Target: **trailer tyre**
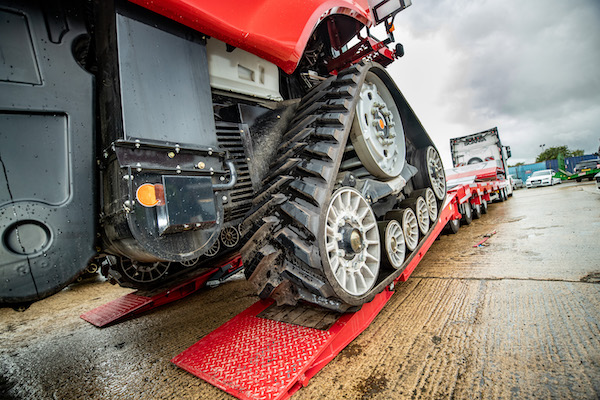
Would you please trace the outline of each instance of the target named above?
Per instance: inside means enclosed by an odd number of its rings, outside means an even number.
[[[461,211],[462,216],[461,221],[463,225],[470,225],[472,222],[473,216],[472,209],[469,203],[467,202],[468,203],[461,204]]]
[[[456,219],[454,219],[447,222],[446,228],[447,232],[451,234],[455,234],[459,231],[460,225],[460,220]]]
[[[484,199],[482,199],[481,202],[481,213],[483,214],[487,214],[488,210],[488,202]]]
[[[473,215],[473,219],[477,219],[481,218],[482,212],[482,208],[481,204],[473,204],[472,207]]]

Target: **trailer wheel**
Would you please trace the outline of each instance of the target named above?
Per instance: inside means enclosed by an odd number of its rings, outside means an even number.
[[[469,202],[468,202],[461,204],[461,212],[462,216],[461,221],[463,225],[470,225],[472,221],[473,217],[472,213],[472,209]]]
[[[503,192],[504,192],[504,189],[500,189],[498,192],[498,202],[504,202],[505,200]]]
[[[448,233],[455,234],[459,231],[460,225],[460,220],[456,219],[454,219],[447,222],[446,229]]]
[[[477,219],[481,218],[482,212],[482,208],[481,204],[474,204],[472,207],[473,215],[473,219]]]
[[[482,214],[487,214],[488,210],[488,202],[484,199],[482,197],[481,204],[481,210]]]

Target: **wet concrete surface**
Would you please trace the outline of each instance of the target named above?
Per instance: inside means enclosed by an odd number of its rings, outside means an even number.
[[[600,193],[592,183],[572,184],[517,191],[509,201],[491,205],[488,214],[453,235],[441,235],[408,281],[397,286],[396,293],[372,324],[301,390],[292,399],[461,399],[600,398],[600,203]],[[256,301],[247,283],[241,280],[230,282],[215,289],[203,291],[132,320],[100,330],[80,319],[79,314],[130,292],[97,279],[72,286],[51,298],[37,303],[24,313],[0,309],[0,399],[231,399],[229,395],[170,364],[170,359]],[[485,234],[497,231],[482,247],[473,248]]]

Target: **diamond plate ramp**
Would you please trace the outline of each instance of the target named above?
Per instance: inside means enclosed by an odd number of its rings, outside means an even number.
[[[256,317],[257,314],[271,305],[273,301],[261,301],[252,306],[174,358],[172,363],[241,399],[248,400],[264,399],[272,400],[285,398],[305,371],[310,367],[332,337],[331,332]]]

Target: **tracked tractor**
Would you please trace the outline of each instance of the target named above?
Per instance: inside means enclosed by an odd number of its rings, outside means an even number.
[[[401,45],[393,45],[393,22],[396,14],[411,4],[409,0],[264,1],[256,2],[182,0],[1,1],[0,8],[0,303],[8,307],[26,304],[56,293],[85,272],[100,268],[109,279],[127,287],[147,288],[170,281],[182,271],[205,267],[227,252],[241,251],[246,274],[261,297],[272,297],[285,305],[305,301],[339,311],[360,307],[397,278],[430,231],[446,194],[444,171],[437,149],[385,68],[404,53]],[[379,41],[371,31],[381,25],[386,37]]]

